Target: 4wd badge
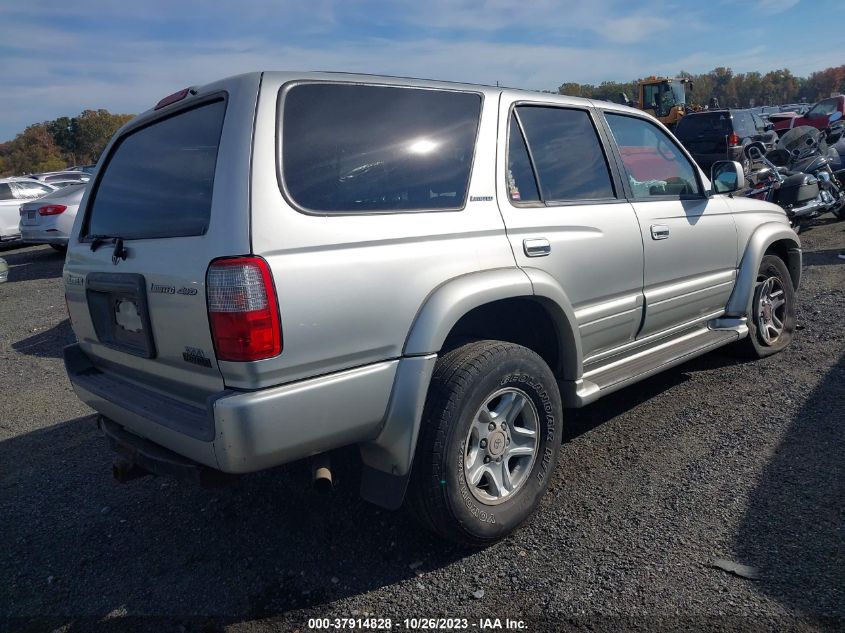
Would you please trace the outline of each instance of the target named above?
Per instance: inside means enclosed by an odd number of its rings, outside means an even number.
[[[182,355],[184,361],[201,366],[211,368],[211,362],[209,358],[205,356],[204,352],[200,349],[186,346]]]

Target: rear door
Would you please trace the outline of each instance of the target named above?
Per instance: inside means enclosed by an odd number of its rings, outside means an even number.
[[[210,86],[194,97],[141,117],[114,140],[79,210],[65,266],[64,280],[73,327],[82,348],[98,368],[193,404],[203,404],[207,396],[224,388],[210,333],[206,304],[205,277],[210,261],[218,257],[249,254],[249,161],[251,130],[258,87],[257,74]]]
[[[714,318],[722,314],[735,281],[737,262],[737,233],[730,209],[721,197],[706,197],[697,169],[666,132],[647,118],[606,111],[605,116],[618,156],[627,177],[626,188],[636,213],[644,247],[644,278],[645,316],[638,338],[642,338],[674,328]]]
[[[513,252],[520,267],[543,270],[557,280],[574,308],[585,359],[632,341],[642,319],[642,293],[643,251],[636,215],[624,195],[605,154],[593,112],[585,107],[507,100],[500,105],[500,138],[508,138],[507,149],[499,164],[499,203]]]

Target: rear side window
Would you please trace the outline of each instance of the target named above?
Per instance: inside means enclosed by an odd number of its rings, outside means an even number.
[[[507,184],[510,200],[521,202],[539,201],[540,197],[527,149],[515,112],[511,116],[508,146],[508,161]]]
[[[282,118],[282,176],[287,192],[295,203],[305,210],[319,213],[370,212],[459,209],[465,205],[481,106],[480,94],[396,87],[324,83],[296,85],[286,93]]]
[[[215,168],[226,103],[222,100],[179,113],[132,132],[120,140],[107,161],[91,202],[87,223],[87,235],[138,239],[202,235],[207,230],[210,217]]]
[[[753,136],[757,133],[755,124],[750,112],[743,111],[733,113],[734,129],[738,136],[743,137]]]
[[[553,107],[519,106],[515,110],[525,134],[529,151],[535,165],[543,201],[596,200],[614,198],[614,192],[609,171],[598,135],[587,111]]]

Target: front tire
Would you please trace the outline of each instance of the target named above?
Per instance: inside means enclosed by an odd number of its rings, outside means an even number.
[[[749,321],[749,336],[741,342],[746,355],[755,358],[763,358],[782,351],[791,343],[795,329],[796,299],[791,277],[782,259],[774,255],[765,255],[759,268]]]
[[[409,503],[424,524],[440,536],[464,545],[485,546],[507,536],[533,513],[547,487],[555,465],[562,435],[562,405],[556,381],[547,364],[535,352],[516,344],[486,340],[468,344],[448,352],[437,361],[424,412],[409,491]]]

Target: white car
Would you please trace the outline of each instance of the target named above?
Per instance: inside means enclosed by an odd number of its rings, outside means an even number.
[[[20,237],[19,224],[19,207],[25,202],[39,198],[55,190],[54,186],[29,178],[5,178],[0,180],[0,242],[15,240]]]
[[[80,202],[88,184],[82,183],[67,186],[56,190],[38,199],[24,203],[20,208],[20,232],[22,240],[27,243],[48,244],[58,251],[64,252],[67,247],[68,237],[72,228]]]

